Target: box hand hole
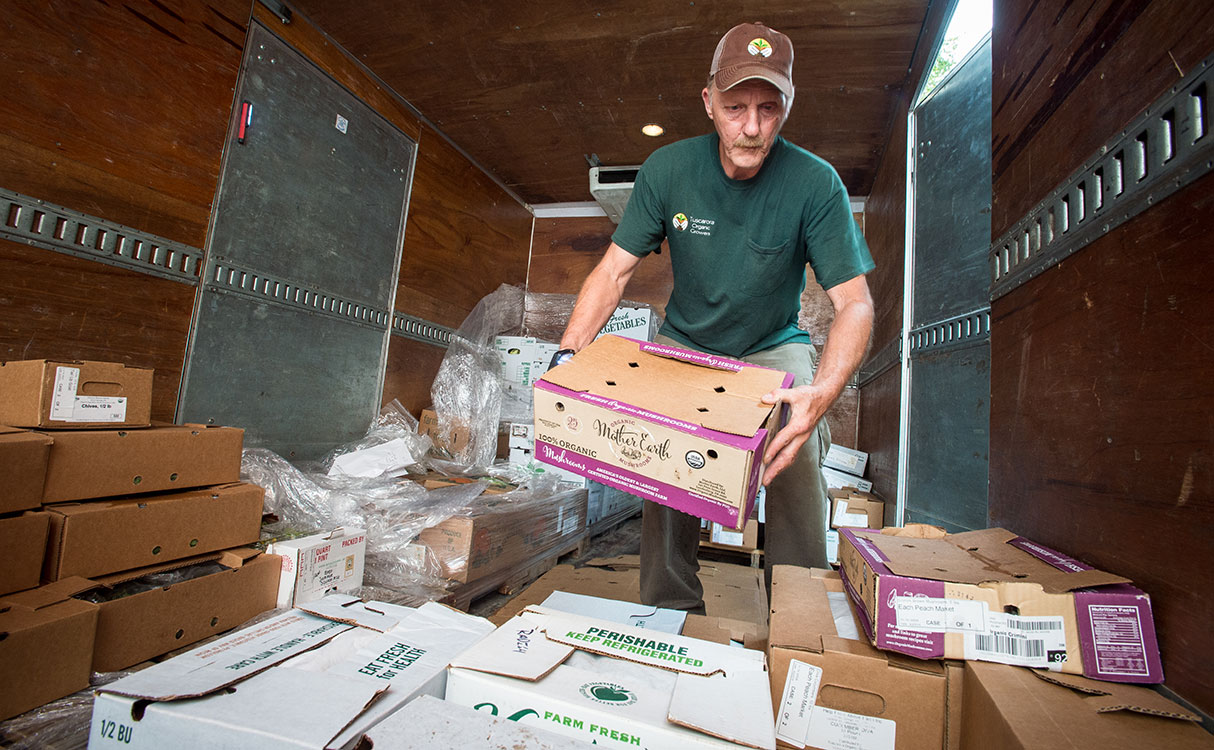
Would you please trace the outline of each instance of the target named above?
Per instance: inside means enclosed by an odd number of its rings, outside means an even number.
[[[714,459],[718,458],[718,455],[716,451],[712,449],[706,450],[706,454],[709,458]]]
[[[616,386],[616,382],[614,381],[605,381],[605,384],[609,386]]]
[[[713,389],[717,393],[724,393],[726,389],[722,386],[718,386]]]
[[[709,411],[710,410],[706,407],[698,407],[697,410],[698,412],[705,413]]]
[[[639,368],[639,364],[636,362],[629,362],[629,367],[634,368]]]

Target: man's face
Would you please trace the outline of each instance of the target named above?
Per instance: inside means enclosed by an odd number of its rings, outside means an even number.
[[[702,96],[706,110],[720,137],[720,158],[726,175],[734,179],[749,179],[758,173],[785,119],[785,98],[774,85],[760,79],[745,80],[726,91],[703,89]]]

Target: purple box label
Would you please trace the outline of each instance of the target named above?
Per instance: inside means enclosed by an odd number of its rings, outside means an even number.
[[[739,372],[748,367],[757,367],[743,362],[696,351],[652,343],[642,343],[639,349],[643,352],[680,360],[715,369]]]
[[[1163,676],[1149,599],[1144,595],[1111,594],[1088,590],[1075,593],[1076,610],[1084,672],[1087,677],[1109,681],[1153,683],[1162,682]]]
[[[737,527],[740,514],[739,509],[717,500],[643,476],[584,455],[537,440],[535,444],[535,458],[539,461],[560,467],[603,484],[611,486],[633,495],[715,522],[732,529]],[[748,516],[754,498],[743,511]]]
[[[895,607],[895,597],[923,597],[937,599],[944,599],[944,582],[894,576],[883,576],[878,579],[877,599],[876,634],[875,643],[878,647],[921,658],[939,658],[944,656],[944,633],[932,633],[897,629],[897,611]]]
[[[1075,559],[1032,541],[1022,537],[1018,537],[1009,541],[1008,543],[1028,553],[1054,567],[1067,572],[1079,572],[1093,569],[1092,567]]]

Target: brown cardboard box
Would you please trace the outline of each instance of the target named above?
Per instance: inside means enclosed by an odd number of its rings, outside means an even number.
[[[67,430],[54,432],[42,501],[48,503],[218,485],[240,481],[243,429],[195,424],[177,425],[158,425],[146,429],[132,430]]]
[[[586,525],[587,495],[586,490],[570,490],[556,494],[543,503],[514,503],[503,500],[489,500],[477,506],[474,515],[453,517],[420,533],[418,540],[433,551],[443,568],[443,576],[463,584],[531,561],[538,556],[563,552],[575,544],[584,536]]]
[[[150,423],[152,370],[115,363],[91,361],[24,360],[0,363],[0,424],[28,427],[76,429],[86,428],[147,427]]]
[[[933,526],[910,525],[878,532],[847,528],[840,530],[839,559],[846,587],[862,616],[867,635],[877,647],[921,658],[965,658],[1049,669],[1115,682],[1159,683],[1164,679],[1149,596],[1118,575],[1107,573],[1001,528],[949,534]]]
[[[945,663],[912,659],[877,650],[866,642],[837,573],[780,565],[773,569],[769,664],[778,737],[794,738],[812,748],[830,747],[829,737],[866,736],[894,743],[893,747],[910,749],[955,747],[948,736],[950,705],[959,701],[959,672],[950,673]],[[799,747],[781,738],[779,748]],[[877,740],[871,747],[889,746]]]
[[[0,595],[31,588],[38,586],[47,544],[49,517],[46,513],[32,512],[23,515],[0,518],[0,548],[3,552],[3,563],[0,567]]]
[[[705,548],[747,552],[752,552],[758,550],[758,532],[759,524],[756,518],[747,519],[745,527],[740,533],[722,527],[718,524],[712,524],[702,535],[700,546]],[[740,544],[734,544],[729,542],[740,537]]]
[[[1052,673],[1011,666],[972,661],[965,664],[965,701],[961,729],[962,747],[989,750],[1091,750],[1138,750],[1142,748],[1166,748],[1170,750],[1214,749],[1214,738],[1197,724],[1197,717],[1153,690],[1142,687],[1089,680],[1078,676]]]
[[[426,409],[421,412],[419,423],[419,433],[430,436],[433,442],[437,453],[449,455],[455,455],[466,448],[470,439],[470,433],[467,427],[459,424],[452,424],[446,434],[440,428],[437,413],[432,409]]]
[[[570,361],[546,372],[534,385],[535,438],[534,459],[651,501],[718,523],[731,530],[742,530],[753,509],[763,472],[762,455],[768,439],[781,425],[783,410],[762,402],[762,396],[776,388],[790,386],[792,374],[699,352],[605,335],[577,353]]]
[[[134,498],[51,505],[44,508],[52,521],[43,578],[49,581],[75,575],[93,577],[191,557],[199,554],[255,543],[259,538],[264,490],[256,485],[237,483],[210,488]]]
[[[884,524],[884,502],[869,493],[852,488],[830,489],[831,507],[830,527],[834,529],[847,528],[881,529]]]
[[[92,664],[92,671],[107,672],[122,669],[226,631],[275,606],[281,560],[278,555],[267,555],[250,548],[239,548],[200,556],[168,565],[153,566],[95,579],[107,589],[117,589],[150,575],[173,570],[181,571],[208,563],[218,563],[224,570],[116,598],[98,601],[99,615]]]
[[[70,598],[75,594],[94,585],[84,579],[74,578],[0,598],[0,631],[6,635],[0,642],[0,709],[1,721],[88,687],[98,612],[96,606]]]
[[[11,427],[0,425],[0,514],[39,507],[42,501],[44,483],[51,441],[47,436]]]

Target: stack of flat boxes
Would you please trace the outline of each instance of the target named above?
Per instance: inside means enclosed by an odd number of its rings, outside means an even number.
[[[9,636],[0,641],[0,673],[24,676],[0,686],[0,719],[5,719],[88,686],[89,673],[123,669],[229,629],[274,606],[281,560],[246,546],[258,542],[264,490],[239,481],[243,430],[199,425],[150,424],[152,371],[104,362],[61,362],[38,360],[0,364],[0,431],[0,540],[7,558],[0,571],[0,629]],[[174,571],[173,585],[139,586],[141,580]]]

